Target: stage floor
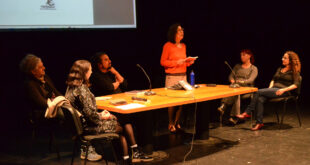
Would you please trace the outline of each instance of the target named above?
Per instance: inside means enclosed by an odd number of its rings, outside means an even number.
[[[250,130],[250,121],[231,127],[226,126],[210,129],[210,139],[205,141],[195,139],[192,152],[187,158],[184,164],[189,165],[193,164],[228,165],[242,164],[261,165],[273,164],[274,165],[291,164],[306,165],[310,164],[310,112],[305,107],[302,112],[302,128],[299,127],[297,118],[295,112],[289,111],[285,119],[283,128],[280,130],[273,113],[267,114],[264,119],[265,125],[263,130],[254,132]],[[4,138],[7,142],[2,141],[5,145],[1,147],[0,160],[0,164],[38,164],[51,165],[70,164],[73,143],[69,136],[57,136],[57,141],[60,151],[61,158],[59,161],[55,152],[50,153],[48,150],[48,136],[38,138],[31,151],[30,146],[31,136],[21,136],[13,138]],[[169,164],[183,164],[184,157],[190,149],[190,144],[191,134],[172,134],[165,132],[155,137],[155,151],[153,154],[155,161],[151,163],[144,163],[148,164],[164,165]],[[84,162],[80,160],[79,155],[76,155],[74,164],[78,165]],[[90,165],[105,164],[104,160],[97,162],[86,162]],[[105,153],[109,160],[109,164],[114,164],[113,160],[109,154]]]

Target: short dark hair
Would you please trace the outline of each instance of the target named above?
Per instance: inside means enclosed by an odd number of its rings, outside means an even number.
[[[74,86],[79,86],[83,84],[86,84],[88,86],[90,85],[88,80],[86,78],[86,74],[88,71],[91,65],[91,63],[89,61],[85,60],[79,60],[75,61],[71,68],[67,79],[66,84],[71,87]]]
[[[106,52],[102,51],[100,52],[95,53],[95,55],[91,57],[90,62],[91,60],[92,67],[94,71],[99,71],[98,64],[101,63],[101,57],[106,54],[108,54]]]
[[[251,55],[250,60],[251,64],[254,64],[255,60],[253,52],[249,49],[245,49],[241,50],[241,52],[242,53],[246,54]]]
[[[178,27],[181,26],[179,23],[176,23],[170,26],[167,34],[167,38],[169,42],[176,43],[175,38],[177,31]]]
[[[32,54],[27,54],[21,61],[19,65],[21,71],[27,75],[29,76],[33,74],[32,73],[31,71],[35,69],[37,65],[41,60],[42,59]]]

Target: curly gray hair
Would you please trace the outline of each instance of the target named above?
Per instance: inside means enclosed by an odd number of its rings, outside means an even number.
[[[31,71],[35,69],[37,65],[41,60],[42,59],[32,54],[27,54],[21,61],[19,66],[21,71],[26,74],[28,75],[32,75]]]

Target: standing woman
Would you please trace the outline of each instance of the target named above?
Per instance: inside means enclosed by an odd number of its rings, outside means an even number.
[[[168,40],[163,47],[162,55],[160,61],[161,65],[165,68],[166,77],[165,86],[168,87],[172,86],[176,84],[180,81],[182,80],[187,81],[186,75],[186,71],[187,67],[193,64],[195,60],[194,58],[187,58],[186,55],[186,46],[185,44],[181,42],[184,36],[184,30],[181,26],[180,24],[174,24],[169,27],[168,36]],[[177,129],[181,129],[181,127],[179,123],[178,124],[182,108],[181,106],[177,107],[169,107],[168,109],[169,125],[168,127],[169,131],[173,133],[177,131]]]
[[[258,70],[256,66],[254,64],[254,55],[251,50],[247,49],[243,49],[240,54],[240,58],[242,63],[234,66],[233,71],[235,74],[235,79],[233,73],[230,73],[229,78],[230,83],[236,83],[241,86],[243,87],[250,86],[254,86],[254,82],[258,74]],[[225,113],[225,119],[224,121],[228,123],[233,125],[237,123],[231,116],[235,116],[240,114],[240,110],[239,109],[234,112],[231,110],[233,105],[238,101],[238,96],[234,96],[230,97],[224,98],[221,100],[221,104],[219,108],[218,106],[218,110],[223,116]],[[249,98],[251,94],[246,94],[241,96],[242,99]]]
[[[237,115],[238,118],[243,119],[249,117],[250,112],[256,110],[257,116],[256,126],[251,130],[255,131],[260,129],[264,126],[263,122],[263,118],[264,104],[267,99],[283,97],[295,94],[296,90],[300,84],[300,76],[301,66],[300,61],[298,56],[295,52],[291,51],[286,51],[282,58],[282,63],[283,67],[279,67],[276,72],[268,88],[259,89],[252,99],[250,104],[247,108],[245,112],[240,115]]]

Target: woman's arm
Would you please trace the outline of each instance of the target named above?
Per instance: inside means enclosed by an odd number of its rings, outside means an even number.
[[[160,63],[163,67],[168,68],[174,67],[184,63],[185,61],[185,59],[175,60],[170,60],[169,57],[169,50],[172,48],[167,44],[169,43],[166,43],[163,48],[162,54],[161,58]]]
[[[269,85],[269,88],[272,88],[274,85],[274,80],[272,80]]]
[[[276,91],[276,95],[280,96],[281,95],[286,92],[296,89],[298,87],[294,84],[291,85],[285,88],[282,88]]]
[[[242,83],[247,84],[254,84],[255,79],[256,79],[258,74],[258,70],[257,67],[253,67],[253,69],[249,78]]]
[[[98,116],[96,104],[92,101],[94,96],[93,96],[85,85],[84,85],[80,87],[78,93],[77,91],[78,97],[83,107],[82,112],[83,110],[83,115],[84,115],[90,120],[94,123],[98,123],[100,119],[99,114]]]

